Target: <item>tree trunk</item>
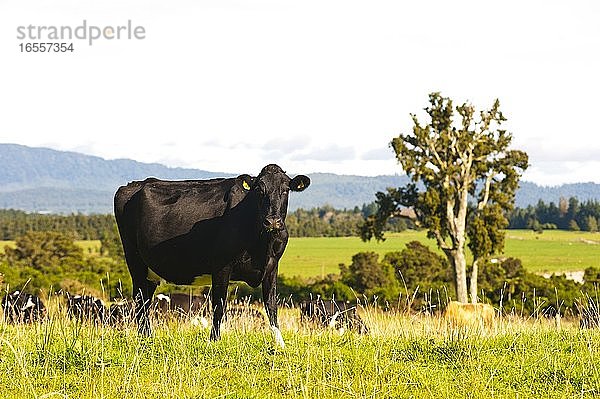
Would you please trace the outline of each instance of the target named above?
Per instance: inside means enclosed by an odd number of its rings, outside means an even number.
[[[464,247],[460,247],[450,252],[449,259],[454,268],[455,286],[456,287],[457,301],[464,303],[468,303],[468,294],[466,274],[466,260],[464,251]]]
[[[476,304],[478,300],[478,261],[477,259],[473,261],[471,277],[470,286],[471,303]]]

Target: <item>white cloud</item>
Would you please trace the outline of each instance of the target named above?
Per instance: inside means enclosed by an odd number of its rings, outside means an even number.
[[[554,186],[566,183],[589,182],[599,182],[597,170],[600,170],[600,161],[569,162],[555,161],[545,161],[533,165],[524,173],[523,180],[530,181],[547,186]]]
[[[71,0],[0,2],[0,50],[3,55],[0,78],[0,141],[80,151],[109,158],[132,158],[142,161],[230,172],[258,170],[269,162],[281,163],[287,170],[366,174],[392,174],[400,171],[387,144],[397,133],[411,131],[410,113],[422,114],[429,92],[437,90],[459,102],[470,100],[479,108],[488,107],[497,96],[500,100],[516,145],[530,153],[532,166],[525,176],[540,181],[593,177],[588,170],[597,157],[599,126],[594,122],[598,107],[600,56],[600,5],[596,2],[577,1],[568,3],[556,1],[528,3],[509,1],[498,4],[465,0],[412,2],[305,1],[298,3],[264,0],[256,2],[179,0],[174,7],[161,0],[123,2],[116,0],[79,0],[75,8]],[[85,18],[96,24],[119,24],[130,19],[146,28],[146,40],[135,42],[96,43],[91,47],[77,43],[74,54],[20,54],[15,36],[17,24],[78,24]],[[553,165],[567,165],[559,162],[571,162],[568,174],[553,173]]]
[[[386,160],[395,159],[395,157],[393,149],[389,147],[384,147],[372,149],[367,151],[363,152],[360,158],[363,160]]]

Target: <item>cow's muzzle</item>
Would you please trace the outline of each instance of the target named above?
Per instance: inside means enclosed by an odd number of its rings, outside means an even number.
[[[284,226],[283,222],[281,218],[277,216],[269,216],[264,219],[263,224],[264,229],[269,232],[273,231],[277,231],[282,230]]]

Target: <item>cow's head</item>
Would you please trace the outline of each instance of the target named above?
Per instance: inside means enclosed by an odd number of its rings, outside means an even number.
[[[310,185],[310,179],[304,175],[298,175],[292,179],[286,175],[284,171],[278,166],[273,163],[264,167],[258,176],[251,181],[247,188],[256,195],[260,222],[261,220],[263,231],[271,232],[285,229],[285,219],[287,211],[289,191],[301,192]]]

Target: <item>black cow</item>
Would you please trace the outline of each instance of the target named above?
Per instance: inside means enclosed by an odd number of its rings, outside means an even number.
[[[356,306],[346,302],[329,300],[317,299],[304,301],[300,303],[301,317],[301,322],[310,321],[328,327],[334,328],[339,330],[350,329],[363,334],[368,332],[367,327],[356,311]]]
[[[129,323],[133,318],[135,310],[132,302],[123,299],[119,299],[111,303],[108,309],[108,323],[112,326],[117,327],[121,327]]]
[[[212,278],[213,324],[210,335],[211,341],[220,337],[220,325],[226,306],[227,288],[230,280],[242,280],[254,288],[262,284],[263,297],[270,324],[277,343],[284,346],[277,320],[276,285],[278,263],[287,245],[288,235],[285,224],[289,191],[302,191],[310,185],[310,179],[302,174],[290,179],[279,166],[272,164],[264,167],[258,176],[241,175],[235,178],[181,181],[165,181],[154,179],[133,182],[119,188],[115,195],[115,214],[128,266],[132,279],[137,310],[138,332],[149,335],[151,331],[147,311],[158,282],[148,281],[148,268],[168,282],[179,284],[190,284],[197,276],[209,274]]]
[[[199,315],[206,316],[208,313],[208,300],[203,296],[191,295],[180,293],[173,293],[171,294],[156,294],[152,303],[152,308],[157,313],[169,315],[174,315],[180,317],[185,317],[192,318]]]
[[[96,323],[102,323],[106,320],[107,310],[104,302],[100,299],[90,295],[73,295],[67,294],[67,315],[70,317],[79,321],[87,320]]]
[[[43,303],[39,297],[31,294],[24,293],[20,291],[15,291],[3,297],[2,302],[3,313],[5,321],[13,323],[28,322],[34,322],[42,319],[46,314],[46,309]]]
[[[248,304],[229,304],[227,309],[226,316],[229,321],[237,320],[239,322],[243,322],[256,324],[262,326],[266,324],[266,320],[264,314],[259,311],[259,310],[252,307]]]

